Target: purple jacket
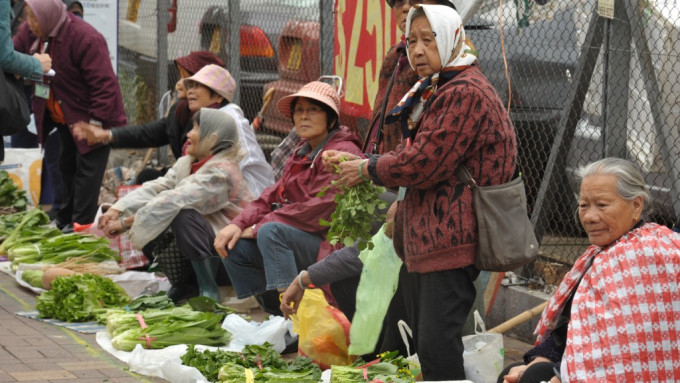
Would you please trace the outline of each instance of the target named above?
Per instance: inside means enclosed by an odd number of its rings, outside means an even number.
[[[50,38],[47,52],[53,60],[53,68],[56,73],[55,77],[43,77],[49,83],[51,90],[59,103],[69,126],[80,121],[88,122],[92,119],[99,121],[107,128],[125,125],[127,121],[125,115],[119,83],[112,67],[106,42],[103,36],[87,23],[71,13],[55,38]],[[44,129],[52,129],[45,125],[46,100],[39,97],[33,97],[33,109],[40,142],[45,141]],[[29,29],[25,22],[14,37],[14,44],[17,51],[32,54],[31,47],[36,38]],[[89,146],[85,140],[76,141],[80,153],[84,154],[102,145]]]

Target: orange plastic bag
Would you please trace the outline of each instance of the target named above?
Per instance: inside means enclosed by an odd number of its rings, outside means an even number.
[[[311,289],[306,291],[298,309],[296,315],[292,315],[293,329],[299,336],[298,345],[298,355],[309,357],[323,369],[328,369],[332,365],[349,365],[352,361],[348,354],[350,322],[340,310],[328,304],[321,289]]]

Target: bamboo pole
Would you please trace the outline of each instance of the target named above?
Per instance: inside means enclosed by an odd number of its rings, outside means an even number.
[[[517,326],[526,322],[538,315],[541,314],[547,305],[548,301],[543,302],[543,303],[523,312],[520,314],[487,331],[489,332],[493,332],[502,334],[516,327]]]

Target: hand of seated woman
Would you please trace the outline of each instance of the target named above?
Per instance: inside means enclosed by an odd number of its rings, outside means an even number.
[[[110,208],[99,218],[98,223],[98,229],[103,230],[107,225],[110,221],[117,221],[119,218],[121,212],[120,211],[115,209]]]
[[[336,173],[336,167],[339,163],[343,161],[359,159],[360,157],[354,154],[346,152],[334,150],[325,150],[322,155],[322,162],[326,170],[330,173]]]
[[[241,239],[242,231],[239,227],[234,224],[230,224],[220,230],[214,241],[214,246],[218,254],[222,258],[226,258],[228,255],[228,250],[231,250],[239,239]]]

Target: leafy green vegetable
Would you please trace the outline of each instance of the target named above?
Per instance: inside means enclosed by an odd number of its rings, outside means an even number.
[[[372,236],[371,231],[372,222],[379,220],[385,220],[385,214],[380,214],[378,210],[387,208],[387,203],[378,197],[386,191],[385,187],[377,186],[370,182],[366,181],[352,187],[341,185],[338,180],[333,180],[331,184],[320,191],[317,196],[322,197],[332,187],[341,189],[333,198],[337,205],[335,210],[332,214],[330,223],[323,219],[319,220],[320,225],[329,227],[327,238],[332,246],[340,242],[346,247],[350,247],[358,240],[358,247],[360,251],[366,248],[372,249],[373,245],[371,241]]]
[[[197,296],[189,299],[188,303],[194,310],[204,312],[220,312],[226,315],[233,313],[235,313],[235,310],[227,306],[222,305],[214,300],[208,297],[202,296]]]
[[[417,369],[417,366],[412,366],[406,359],[399,355],[397,351],[393,351],[380,354],[377,360],[367,363],[360,359],[351,366],[331,366],[331,383],[365,383],[364,369],[370,381],[376,381],[398,383],[411,383],[415,382],[415,377],[412,371]]]
[[[166,292],[162,291],[154,295],[144,295],[140,296],[127,306],[128,310],[135,312],[151,309],[164,309],[176,307],[175,306],[174,302],[167,296]]]
[[[8,206],[12,207],[18,211],[22,211],[26,210],[28,203],[26,196],[26,192],[17,188],[10,176],[8,172],[4,170],[0,170],[0,206]]]
[[[225,315],[218,313],[208,313],[195,311],[186,306],[167,309],[150,309],[136,314],[121,310],[108,310],[107,315],[107,331],[112,338],[112,345],[119,350],[130,351],[139,343],[146,348],[157,349],[178,344],[199,344],[213,346],[223,346],[230,340],[230,334],[220,326]],[[140,321],[140,315],[146,327],[143,327]]]
[[[291,363],[287,362],[273,349],[271,344],[266,343],[262,345],[250,345],[245,347],[241,353],[221,350],[212,351],[208,350],[201,352],[190,346],[185,354],[181,357],[183,364],[197,368],[208,381],[217,381],[240,382],[245,381],[245,369],[251,369],[256,382],[268,382],[272,383],[279,382],[319,382],[321,375],[320,367],[312,363],[311,359],[299,356]]]
[[[44,273],[42,270],[23,270],[21,278],[31,286],[43,289],[44,287],[42,282],[42,278]]]
[[[118,253],[110,248],[108,239],[94,236],[75,233],[64,234],[49,238],[36,243],[18,246],[13,248],[8,251],[8,257],[12,262],[12,267],[15,268],[21,263],[36,263],[57,264],[74,257],[82,257],[84,262],[102,262],[108,260],[120,261]]]
[[[40,209],[36,208],[23,212],[9,215],[3,218],[0,224],[0,232],[8,236],[0,246],[0,254],[7,254],[9,250],[22,244],[38,242],[46,238],[62,234],[57,228],[41,226],[49,223],[49,217]]]
[[[121,307],[130,303],[131,299],[123,289],[110,279],[95,274],[75,274],[56,278],[52,283],[51,289],[43,293],[37,297],[37,309],[41,318],[53,318],[68,322],[83,322],[94,320],[99,311],[108,307]]]

